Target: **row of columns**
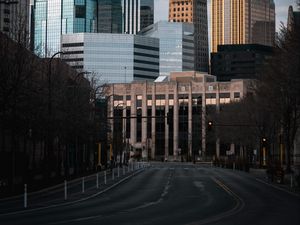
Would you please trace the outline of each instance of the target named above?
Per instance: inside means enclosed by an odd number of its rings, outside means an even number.
[[[178,84],[175,82],[173,90],[174,99],[173,112],[173,155],[175,158],[178,156],[179,122],[179,112],[178,89]],[[133,146],[137,146],[137,142],[136,137],[137,133],[136,125],[137,127],[137,109],[136,102],[137,102],[135,89],[131,89],[131,115],[130,132],[130,136],[129,143]],[[156,146],[156,104],[156,85],[152,85],[152,91],[151,98],[152,102],[151,111],[152,112],[151,117],[151,158],[155,158]],[[147,101],[147,83],[145,82],[141,88],[143,89],[142,96],[142,132],[141,147],[147,147],[147,108],[148,110]],[[191,83],[189,87],[188,98],[188,152],[191,157],[192,153],[192,86]],[[169,111],[169,91],[168,87],[165,93],[165,118],[164,122],[165,128],[165,132],[164,136],[165,142],[165,152],[164,154],[167,159],[169,156],[169,131],[167,121],[167,115]],[[202,110],[202,133],[205,132],[205,111]],[[205,136],[202,135],[202,148],[205,152]],[[126,126],[124,123],[123,128],[123,133],[126,132]],[[205,105],[205,99],[203,95],[202,105]],[[123,102],[126,103],[126,94],[123,98]],[[123,117],[126,117],[126,110],[123,111]]]
[[[151,139],[150,143],[151,153],[151,158],[155,158],[156,147],[156,95],[159,91],[155,84],[151,83],[151,87],[148,87],[148,82],[139,83],[139,90],[142,90],[142,101],[142,125],[141,143],[137,143],[137,97],[138,93],[132,84],[125,84],[125,88],[128,89],[126,85],[131,85],[130,92],[131,97],[130,102],[131,117],[130,121],[130,136],[129,143],[136,148],[144,148],[148,147],[147,136],[147,108],[148,110],[147,101],[147,90],[151,89],[151,98],[152,102],[151,111]],[[171,93],[168,84],[163,94],[165,95],[165,123],[164,121],[165,129],[165,150],[164,154],[168,159],[169,155],[169,128],[167,122],[167,114],[169,111],[169,94],[173,94],[174,103],[173,108],[173,155],[176,160],[178,156],[179,124],[179,116],[178,83],[174,81],[173,86],[173,90]],[[202,116],[201,127],[202,133],[201,138],[202,142],[201,144],[202,156],[204,156],[206,152],[206,97],[205,82],[203,82],[202,90]],[[192,128],[193,124],[192,117],[192,105],[193,101],[192,96],[192,83],[189,83],[188,90],[188,152],[189,156],[192,156]],[[216,93],[216,107],[218,113],[220,106],[219,85],[217,85],[217,90],[212,93]],[[220,141],[219,137],[216,141],[216,157],[219,157],[220,153]],[[126,121],[124,118],[123,123],[123,133],[125,139],[126,137]],[[112,98],[110,111],[111,111],[110,117],[113,117],[113,98]],[[124,109],[126,108],[126,93],[123,97]],[[126,110],[123,110],[123,118],[127,116]],[[229,97],[233,100],[233,95]],[[117,96],[120,93],[116,93]],[[113,131],[113,125],[112,127],[112,133]]]

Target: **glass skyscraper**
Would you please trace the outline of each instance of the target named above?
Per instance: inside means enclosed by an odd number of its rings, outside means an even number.
[[[275,5],[273,0],[212,0],[211,5],[212,25],[211,29],[212,33],[212,44],[211,42],[212,52],[217,52],[217,46],[227,44],[250,44],[252,43],[272,46],[274,44],[275,36]]]
[[[193,24],[189,23],[176,23],[164,21],[160,21],[142,30],[140,34],[151,37],[159,38],[160,47],[160,55],[159,59],[160,63],[160,76],[169,76],[170,72],[180,71],[178,72],[187,71],[193,71],[195,67],[194,33],[194,28]]]
[[[188,22],[194,24],[195,34],[194,36],[195,40],[195,69],[198,71],[208,71],[208,40],[208,32],[207,9],[207,0],[169,0],[169,21],[174,22]]]
[[[154,0],[122,0],[124,17],[123,18],[124,28],[124,32],[130,34],[134,34],[138,33],[141,29],[150,25],[153,24],[153,20],[154,16],[153,17],[154,7]]]
[[[123,31],[123,16],[122,8],[123,10],[122,4],[122,0],[99,0],[98,3],[98,32],[101,33],[122,33]]]
[[[60,40],[62,34],[77,33],[116,33],[135,34],[140,30],[145,27],[153,24],[154,0],[35,0],[33,8],[33,24],[34,30],[33,35],[34,49],[37,54],[43,57],[48,57],[60,50]]]
[[[69,33],[90,32],[97,32],[97,0],[35,0],[34,3],[34,49],[36,53],[43,57],[49,57],[54,53],[60,50],[61,40],[61,35]]]

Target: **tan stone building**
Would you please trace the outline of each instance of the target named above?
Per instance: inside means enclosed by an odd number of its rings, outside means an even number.
[[[146,81],[127,84],[113,84],[109,85],[107,94],[109,101],[108,114],[111,133],[109,135],[109,139],[113,145],[115,153],[123,151],[122,143],[128,146],[134,151],[144,158],[159,159],[178,160],[182,157],[189,160],[193,156],[211,156],[220,154],[218,148],[212,152],[207,152],[206,145],[206,113],[209,108],[217,108],[222,104],[240,100],[246,93],[246,80],[233,80],[229,82],[217,82],[215,76],[192,71],[188,72],[172,72],[169,81],[159,82],[152,82]]]

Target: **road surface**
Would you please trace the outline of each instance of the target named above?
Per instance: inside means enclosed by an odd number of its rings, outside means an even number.
[[[208,224],[221,225],[280,225],[284,224],[295,225],[300,225],[300,198],[294,195],[275,188],[256,179],[247,173],[218,168],[212,168],[208,165],[199,165],[175,163],[152,163],[150,167],[124,181],[107,191],[82,201],[77,201],[42,209],[32,207],[22,211],[0,215],[0,225],[21,224],[35,225],[66,224],[78,225],[85,224],[91,225],[98,224],[118,224],[139,225],[143,224],[180,225]]]

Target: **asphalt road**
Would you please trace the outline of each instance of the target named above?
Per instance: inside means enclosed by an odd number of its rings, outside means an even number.
[[[263,225],[300,224],[300,198],[259,181],[250,175],[243,172],[214,168],[209,166],[177,163],[155,163],[150,167],[121,183],[108,191],[85,200],[43,209],[28,209],[22,212],[0,215],[0,223],[5,225],[16,224],[44,225],[48,224],[70,224],[74,225],[85,224],[91,225],[96,224],[128,224],[132,225],[136,224],[191,225],[195,224],[242,225]]]

